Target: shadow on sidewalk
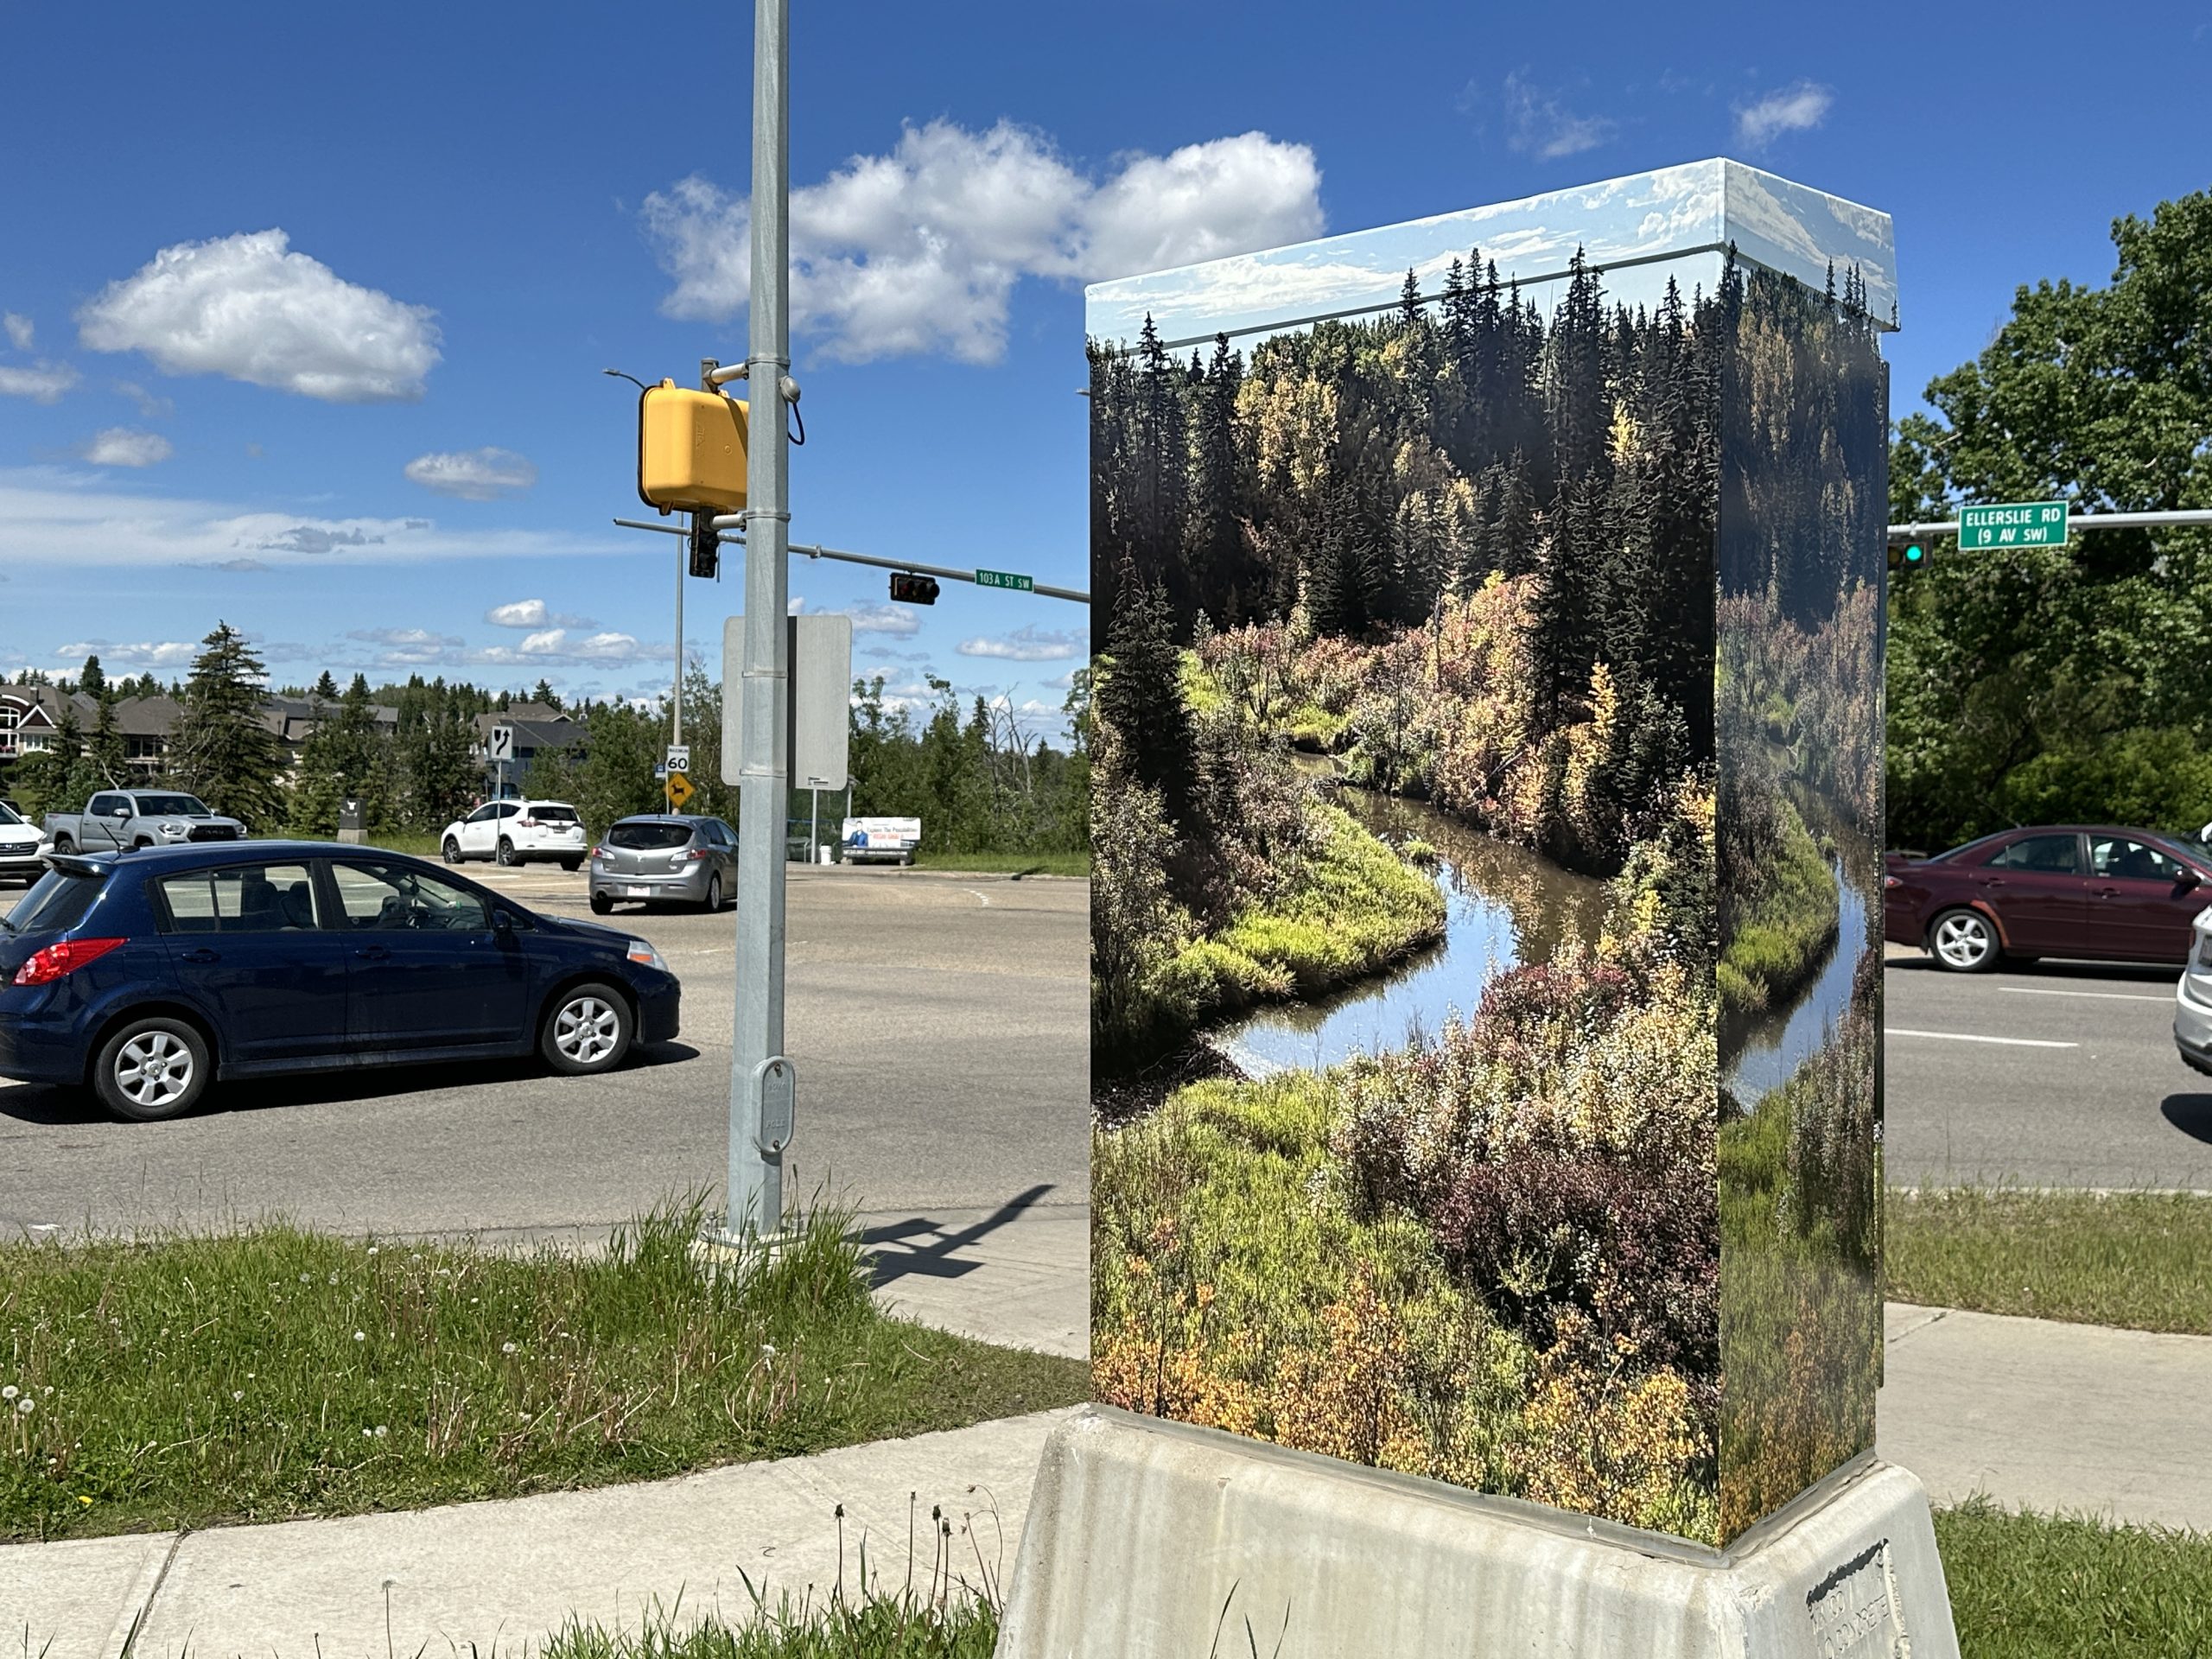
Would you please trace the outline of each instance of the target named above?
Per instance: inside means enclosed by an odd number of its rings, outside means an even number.
[[[918,1216],[866,1229],[859,1235],[861,1243],[872,1252],[873,1284],[877,1290],[910,1274],[944,1279],[962,1277],[984,1264],[978,1259],[955,1259],[958,1251],[1014,1221],[1056,1188],[1050,1183],[1031,1187],[978,1221],[955,1232],[943,1232],[937,1223]]]

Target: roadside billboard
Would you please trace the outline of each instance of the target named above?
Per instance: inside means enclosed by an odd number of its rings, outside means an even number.
[[[921,842],[921,820],[917,817],[865,817],[843,819],[841,837],[844,862],[892,861],[911,864]]]

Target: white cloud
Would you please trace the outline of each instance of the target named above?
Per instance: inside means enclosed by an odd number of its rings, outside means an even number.
[[[1319,169],[1310,149],[1251,132],[1187,146],[1166,156],[1118,156],[1103,179],[1090,178],[1059,156],[1048,137],[1005,121],[980,134],[939,119],[904,131],[890,155],[856,156],[823,181],[792,192],[792,324],[818,337],[828,357],[848,361],[940,352],[968,363],[993,364],[1004,355],[1011,293],[1021,278],[1093,279],[1211,258],[1313,237],[1322,230]],[[746,305],[749,285],[749,203],[696,174],[645,199],[643,223],[675,285],[662,304],[664,314],[680,319],[727,319]]]
[[[115,392],[130,399],[136,404],[142,417],[148,419],[163,418],[174,413],[174,404],[168,398],[151,393],[140,385],[129,381],[117,381],[114,385]]]
[[[956,649],[962,656],[997,658],[1021,662],[1061,661],[1086,653],[1087,638],[1080,632],[1042,630],[1030,625],[1005,636],[972,639],[960,643]]]
[[[502,448],[486,447],[467,451],[425,454],[408,462],[403,471],[410,480],[435,492],[467,500],[486,501],[531,488],[538,480],[537,467],[523,455]]]
[[[55,658],[76,661],[94,654],[101,658],[104,668],[119,666],[139,668],[168,667],[189,664],[201,647],[188,641],[119,643],[102,639],[73,641],[56,647],[53,654]]]
[[[893,603],[870,604],[863,603],[842,607],[841,612],[829,613],[849,614],[852,619],[855,633],[877,633],[903,638],[911,637],[918,632],[920,625],[917,613],[909,607]]]
[[[337,403],[412,401],[423,396],[425,375],[441,359],[433,311],[343,280],[314,257],[289,251],[287,233],[274,229],[166,247],[133,276],[113,283],[77,312],[81,342],[90,350],[143,353],[168,374],[209,373]]]
[[[1737,108],[1737,135],[1740,142],[1755,149],[1763,148],[1781,133],[1814,129],[1821,124],[1834,103],[1833,90],[1802,79],[1789,86],[1770,92],[1754,102]]]
[[[33,348],[35,331],[32,319],[20,314],[11,312],[0,315],[0,324],[16,350],[28,352]]]
[[[53,404],[78,383],[79,374],[73,365],[42,361],[29,367],[0,366],[0,395],[23,397],[41,404]]]
[[[1609,140],[1617,124],[1608,118],[1577,115],[1564,106],[1556,95],[1532,83],[1522,70],[1509,73],[1503,82],[1503,105],[1508,125],[1508,143],[1514,150],[1535,155],[1540,160],[1559,159],[1593,149]]]
[[[456,558],[600,558],[637,550],[619,531],[591,535],[518,529],[448,530],[426,516],[399,518],[318,517],[189,497],[167,497],[112,488],[102,472],[46,466],[0,470],[0,547],[10,549],[10,564],[73,572],[93,567],[174,567],[219,563],[244,556],[277,568],[305,563],[407,564]]]
[[[511,628],[540,630],[551,626],[571,627],[589,627],[594,626],[590,619],[552,612],[543,600],[533,598],[496,606],[486,612],[484,620],[494,626]]]
[[[349,631],[346,638],[404,651],[433,651],[458,649],[466,645],[466,640],[457,636],[444,635],[419,628],[384,627],[380,628]]]
[[[169,459],[175,451],[168,439],[160,434],[121,428],[105,429],[86,442],[79,453],[86,461],[99,466],[143,467]]]

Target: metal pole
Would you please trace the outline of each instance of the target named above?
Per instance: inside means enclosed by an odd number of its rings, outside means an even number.
[[[788,692],[788,455],[782,386],[789,366],[788,137],[788,0],[755,0],[750,299],[748,493],[745,512],[746,565],[742,728],[740,734],[740,834],[726,1238],[762,1237],[779,1231],[782,1215],[782,1154],[794,1090],[790,1061],[783,1056],[785,917],[785,848],[788,756],[784,751]]]
[[[672,699],[672,724],[671,747],[682,746],[682,710],[684,659],[683,631],[683,589],[689,556],[689,542],[677,549],[675,616],[675,660]],[[664,778],[664,804],[673,810],[672,779]]]
[[[2212,525],[2212,510],[2194,509],[2136,512],[2069,513],[2068,531],[2107,529],[2177,527]],[[1958,519],[1888,525],[1887,535],[1891,541],[1956,535],[1960,527]],[[2005,551],[2027,550],[2011,547],[1974,550]]]
[[[807,861],[811,864],[817,861],[820,790],[818,785],[810,787],[810,844]]]

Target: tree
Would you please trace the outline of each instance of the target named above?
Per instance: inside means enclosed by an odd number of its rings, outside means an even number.
[[[86,696],[97,699],[106,696],[107,683],[98,655],[92,654],[87,656],[79,677],[79,689]]]
[[[2212,533],[2186,530],[2082,533],[2065,550],[1961,555],[1939,549],[1929,569],[1891,590],[1889,795],[1893,836],[1900,844],[1930,848],[2042,816],[2133,823],[2125,804],[2160,802],[2152,827],[2190,830],[2212,816],[2212,800],[2190,756],[2212,741]],[[1890,516],[1899,522],[1949,517],[1956,503],[2068,499],[2082,510],[2139,511],[2212,506],[2212,192],[2199,192],[2113,222],[2116,268],[2107,287],[2045,282],[2017,289],[2010,316],[1986,351],[1926,388],[1935,411],[1901,421],[1891,452]],[[2123,752],[2157,773],[2123,785],[2110,760]]]
[[[336,832],[341,803],[348,798],[360,802],[364,823],[375,828],[391,823],[396,817],[391,784],[392,758],[378,726],[365,677],[358,673],[340,701],[334,715],[319,723],[302,747],[290,805],[290,825],[295,834],[327,838]]]
[[[284,804],[279,777],[283,766],[281,743],[262,716],[265,666],[242,634],[223,621],[206,637],[184,690],[173,751],[173,766],[181,782],[219,813],[237,817],[254,831],[265,833],[283,821]]]

